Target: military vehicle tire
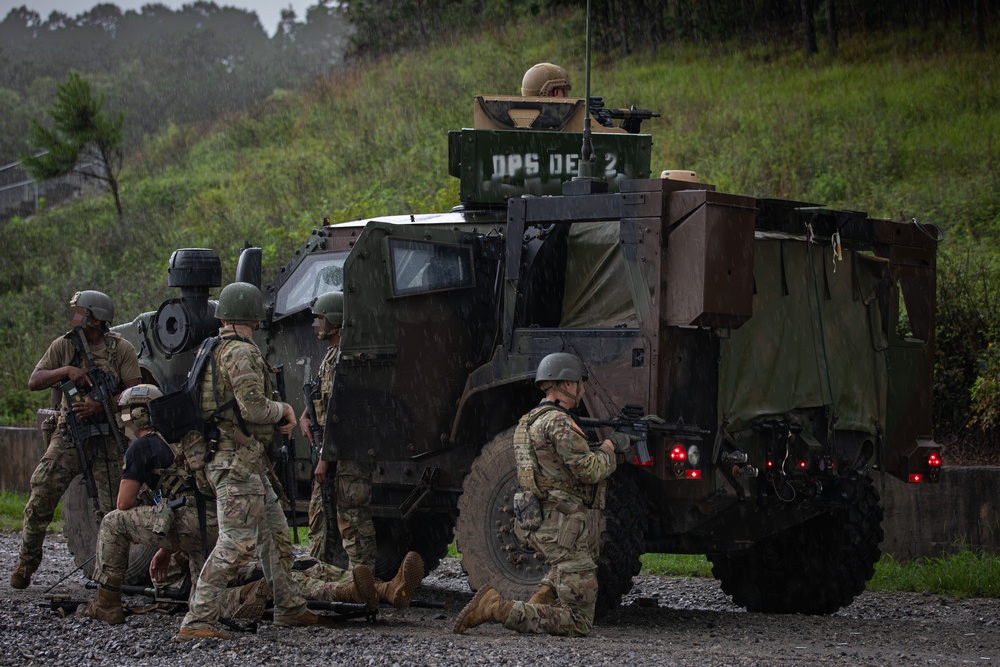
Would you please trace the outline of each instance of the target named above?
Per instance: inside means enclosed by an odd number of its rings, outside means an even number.
[[[86,489],[80,478],[76,478],[70,485],[63,497],[63,507],[62,512],[64,523],[63,531],[68,543],[69,550],[73,555],[75,564],[80,567],[87,578],[92,580],[95,567],[95,554],[99,524],[95,521]],[[153,547],[141,545],[132,545],[129,555],[129,565],[126,571],[126,583],[133,585],[146,585],[150,583],[148,572],[149,563],[157,549]]]
[[[882,521],[883,513],[879,495],[869,476],[858,482],[855,502],[811,519],[788,530],[760,541],[747,550],[725,554],[710,555],[714,577],[720,581],[722,589],[737,604],[753,612],[775,613],[830,614],[850,604],[864,589],[880,556],[879,544],[883,537]]]
[[[482,449],[463,484],[463,493],[458,500],[459,516],[456,529],[456,545],[462,556],[462,566],[469,578],[469,586],[475,590],[487,584],[493,585],[506,599],[526,600],[535,592],[548,567],[541,559],[541,554],[520,542],[514,533],[513,496],[518,490],[513,449],[513,427],[500,433]],[[596,615],[602,615],[619,604],[622,596],[631,589],[633,576],[639,572],[639,559],[644,545],[642,533],[644,512],[635,510],[644,506],[638,502],[638,489],[628,470],[614,475],[609,485],[607,509],[603,512],[602,555],[598,564],[599,587]]]

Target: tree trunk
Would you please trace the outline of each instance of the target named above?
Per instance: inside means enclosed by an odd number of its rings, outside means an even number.
[[[817,53],[818,49],[811,0],[801,0],[801,5],[804,39],[804,44],[807,55],[813,55]]]
[[[826,0],[826,12],[827,34],[829,50],[830,56],[836,56],[838,51],[839,46],[835,6],[835,0]]]

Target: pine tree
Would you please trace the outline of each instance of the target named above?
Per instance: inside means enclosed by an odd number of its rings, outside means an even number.
[[[123,216],[118,180],[123,158],[123,139],[124,111],[112,117],[104,112],[104,96],[94,97],[89,83],[76,72],[70,71],[66,81],[57,86],[56,99],[47,112],[51,120],[51,127],[46,127],[36,119],[32,119],[29,130],[29,145],[47,152],[39,156],[21,155],[23,166],[32,178],[39,180],[61,177],[74,171],[82,160],[86,163],[81,169],[82,175],[106,183],[113,195],[119,219]]]

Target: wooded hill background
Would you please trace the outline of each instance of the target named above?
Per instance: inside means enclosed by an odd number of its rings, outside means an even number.
[[[392,0],[314,6],[302,20],[288,12],[277,34],[268,37],[254,15],[199,1],[177,12],[156,4],[131,13],[106,4],[76,17],[14,9],[0,24],[0,162],[23,152],[29,118],[43,119],[55,89],[72,67],[105,96],[108,112],[126,111],[127,156],[121,178],[124,215],[119,223],[109,196],[96,196],[0,224],[0,336],[0,422],[27,422],[47,394],[26,391],[27,376],[51,339],[68,326],[68,299],[77,289],[100,289],[115,298],[119,322],[156,307],[174,293],[165,287],[167,258],[178,247],[213,247],[223,259],[224,280],[231,280],[238,251],[247,242],[264,247],[266,281],[326,215],[336,222],[378,215],[447,210],[457,203],[457,181],[447,176],[447,130],[471,125],[474,94],[517,93],[523,71],[537,61],[557,62],[567,68],[580,95],[584,84],[585,19],[579,2]],[[995,424],[1000,416],[1000,313],[997,306],[1000,287],[1000,172],[996,155],[1000,129],[1000,84],[994,28],[998,11],[981,0],[864,3],[852,0],[720,0],[710,3],[594,0],[593,92],[613,108],[635,105],[664,114],[643,126],[653,137],[653,169],[689,168],[724,191],[807,201],[936,224],[946,232],[940,255],[935,416],[939,439],[954,438],[953,454],[969,448],[981,462],[998,462]],[[810,25],[818,48],[809,49]]]

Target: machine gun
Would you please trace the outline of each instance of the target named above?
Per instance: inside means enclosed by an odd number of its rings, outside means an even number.
[[[96,482],[93,475],[92,462],[88,455],[85,443],[92,438],[105,436],[109,433],[107,425],[89,422],[80,417],[72,409],[74,404],[83,401],[83,397],[78,388],[72,380],[65,380],[59,387],[69,408],[66,412],[65,421],[61,426],[63,438],[71,441],[76,452],[88,498],[93,502],[95,510],[100,514],[101,510]]]
[[[577,419],[579,425],[587,427],[610,427],[632,437],[635,451],[636,462],[640,465],[646,465],[652,461],[648,447],[649,434],[682,435],[706,434],[710,432],[691,426],[686,426],[681,419],[674,423],[668,423],[656,418],[644,416],[644,406],[636,404],[626,404],[620,416],[610,419],[582,418]]]
[[[614,127],[614,120],[622,120],[621,127],[631,134],[640,133],[641,121],[660,117],[659,113],[648,110],[642,110],[633,105],[628,109],[611,109],[605,108],[603,98],[599,96],[591,96],[589,100],[588,108],[592,117],[605,127]]]
[[[323,427],[319,424],[314,401],[321,400],[322,395],[318,382],[310,377],[310,361],[307,357],[305,367],[305,380],[303,384],[303,390],[311,440],[310,461],[314,471],[321,458],[322,446],[324,431]],[[328,483],[320,485],[321,503],[328,530],[335,529],[335,518],[333,504]]]
[[[298,481],[295,466],[295,451],[294,438],[290,435],[284,435],[276,430],[272,443],[272,459],[276,467],[276,474],[280,483],[284,488],[292,518],[292,526],[295,545],[299,544],[298,527],[298,519],[296,505],[298,490],[297,485]],[[279,400],[287,403],[284,370],[283,365],[279,365],[274,368],[276,381],[275,392]]]

